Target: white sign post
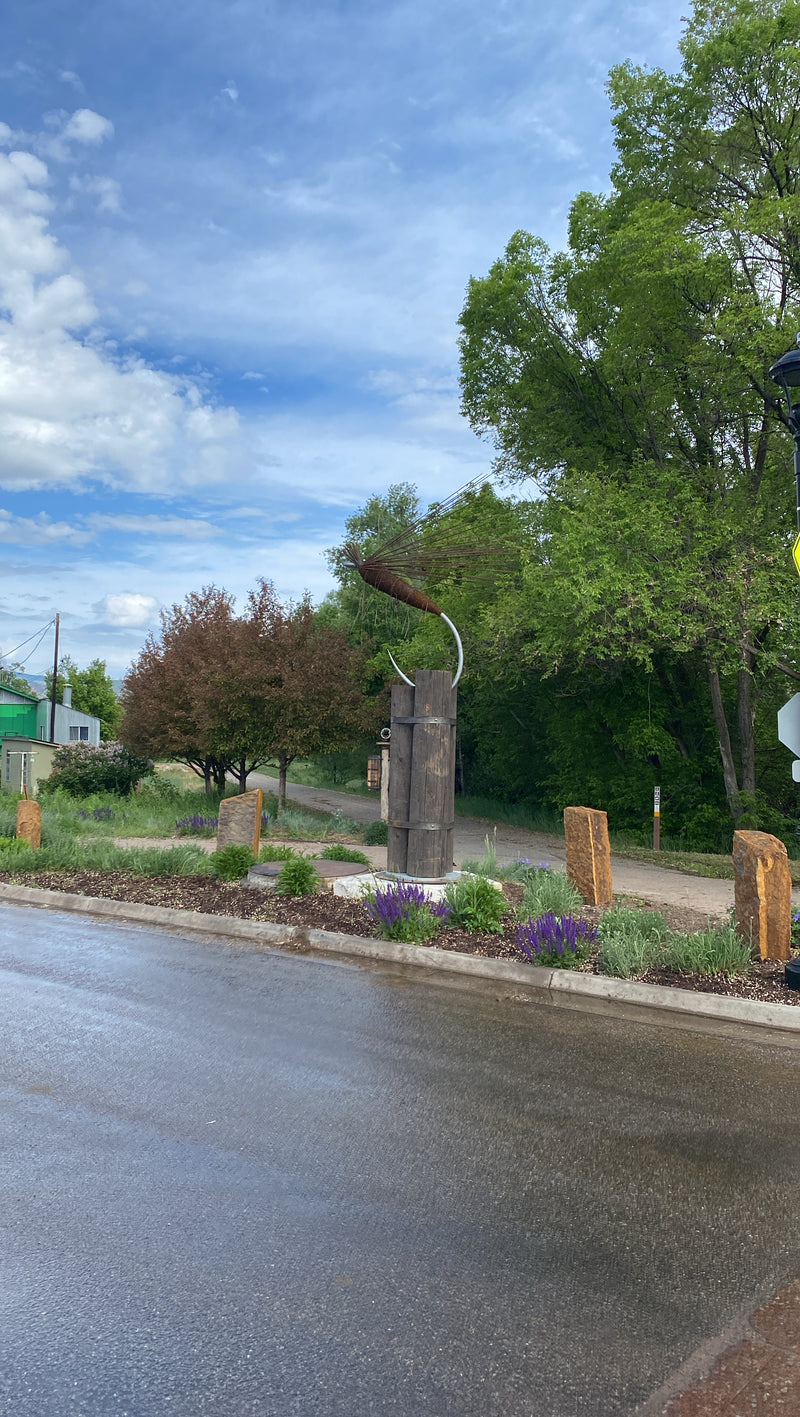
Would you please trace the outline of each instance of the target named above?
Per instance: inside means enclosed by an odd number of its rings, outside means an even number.
[[[778,712],[777,719],[779,741],[789,748],[796,756],[797,760],[792,765],[792,776],[794,781],[800,782],[800,693],[796,693]]]

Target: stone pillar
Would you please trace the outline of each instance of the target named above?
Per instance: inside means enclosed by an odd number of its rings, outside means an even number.
[[[261,788],[223,799],[219,804],[217,842],[217,850],[231,844],[248,845],[256,858],[259,852],[263,803],[263,793]]]
[[[759,947],[761,959],[786,960],[790,958],[791,912],[791,880],[786,846],[780,840],[765,832],[744,830],[733,833],[733,859],[735,875],[735,908],[736,928],[743,937]]]
[[[33,849],[39,849],[41,845],[41,808],[39,802],[28,800],[20,800],[17,805],[16,835],[18,839],[25,840]]]
[[[581,807],[569,807],[564,810],[567,874],[586,904],[601,906],[612,904],[613,893],[607,815],[604,811]]]

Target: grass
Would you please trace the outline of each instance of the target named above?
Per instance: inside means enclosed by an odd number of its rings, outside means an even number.
[[[748,972],[752,961],[752,950],[749,942],[743,940],[732,925],[707,925],[705,930],[692,933],[670,932],[663,915],[656,911],[615,908],[606,912],[599,926],[600,948],[598,962],[600,973],[623,978],[641,976],[651,969],[661,967],[683,974],[693,974],[705,977],[718,974],[730,975]]]
[[[43,841],[41,849],[29,857],[26,852],[24,866],[17,851],[6,865],[5,854],[0,854],[0,867],[8,870],[65,871],[85,870],[106,872],[123,871],[138,875],[161,876],[211,874],[209,854],[198,846],[189,844],[171,847],[152,847],[122,848],[103,838],[92,839],[51,832]]]

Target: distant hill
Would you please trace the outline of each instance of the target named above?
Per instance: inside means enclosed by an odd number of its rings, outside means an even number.
[[[43,697],[46,691],[46,687],[44,675],[39,675],[25,674],[23,670],[23,675],[31,685],[32,691]],[[115,693],[119,695],[123,683],[123,679],[112,679],[112,685]]]

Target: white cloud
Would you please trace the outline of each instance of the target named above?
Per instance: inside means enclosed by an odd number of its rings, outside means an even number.
[[[114,136],[114,125],[110,120],[88,108],[83,108],[75,111],[67,121],[62,130],[61,137],[68,142],[72,141],[89,145],[97,145]]]
[[[235,410],[216,407],[206,401],[195,379],[159,371],[133,353],[120,358],[93,330],[96,308],[80,273],[67,269],[68,256],[46,229],[51,200],[42,190],[49,178],[44,162],[29,152],[0,153],[0,306],[8,313],[0,322],[0,484],[7,487],[84,486],[90,481],[163,494],[164,490],[213,483],[234,475],[245,476],[247,464]]]
[[[114,178],[98,176],[81,176],[73,175],[70,179],[70,188],[75,194],[86,193],[96,199],[96,210],[101,213],[106,213],[116,215],[122,212],[122,190],[120,184]]]
[[[158,602],[154,597],[134,592],[121,592],[106,595],[103,600],[94,605],[93,609],[98,617],[113,625],[125,628],[135,628],[148,626],[154,621],[158,608]]]
[[[234,103],[238,102],[239,96],[239,91],[236,85],[233,81],[229,81],[223,88],[221,92],[226,96]]]
[[[17,546],[35,546],[59,544],[83,545],[90,539],[90,534],[86,531],[65,522],[53,522],[44,512],[33,518],[17,517],[4,509],[0,509],[0,541],[12,543]]]
[[[195,518],[165,517],[156,515],[92,514],[86,520],[87,526],[94,532],[113,530],[132,535],[185,538],[191,540],[206,540],[220,535],[220,528],[203,519]]]

